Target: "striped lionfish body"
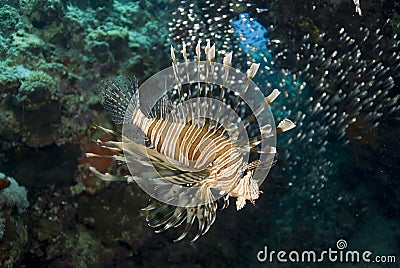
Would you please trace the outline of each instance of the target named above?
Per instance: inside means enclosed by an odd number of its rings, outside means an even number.
[[[238,210],[244,207],[247,199],[253,203],[260,195],[259,187],[268,172],[277,149],[264,141],[275,137],[275,133],[281,133],[295,127],[291,120],[285,119],[274,130],[273,122],[267,123],[261,118],[264,113],[270,112],[268,105],[280,94],[276,88],[266,97],[259,97],[261,91],[251,82],[258,69],[258,64],[252,64],[246,75],[241,76],[238,70],[231,68],[232,53],[226,54],[222,64],[215,62],[215,45],[211,47],[208,40],[205,50],[207,61],[200,61],[200,41],[196,47],[196,61],[188,62],[185,43],[183,47],[184,64],[178,64],[174,51],[171,45],[172,65],[169,76],[160,76],[166,88],[158,93],[153,85],[146,89],[146,82],[139,88],[137,82],[131,79],[106,79],[101,84],[103,103],[115,122],[124,125],[121,142],[98,142],[103,146],[111,149],[117,153],[112,158],[126,162],[132,175],[122,178],[128,182],[136,181],[153,198],[149,206],[144,209],[148,212],[147,220],[150,226],[158,228],[157,232],[186,223],[185,231],[174,241],[179,241],[187,235],[197,218],[199,231],[193,240],[206,233],[215,220],[219,197],[224,199],[223,208],[229,204],[229,197],[236,197],[236,206]],[[121,180],[107,173],[103,174],[92,167],[91,171],[104,180],[112,181]],[[146,103],[151,97],[158,94],[155,101]],[[89,158],[101,156],[88,153]],[[174,81],[174,85],[168,88],[169,81]],[[112,131],[99,127],[106,132],[116,134]],[[254,96],[258,96],[256,102]]]

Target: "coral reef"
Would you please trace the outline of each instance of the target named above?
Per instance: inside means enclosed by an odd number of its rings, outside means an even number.
[[[27,209],[29,205],[27,198],[27,192],[25,188],[21,186],[12,178],[0,172],[0,251],[0,266],[11,267],[13,264],[20,259],[23,249],[27,242],[28,238],[24,218],[22,215]]]
[[[26,211],[26,207],[27,208],[29,204],[27,200],[27,192],[25,188],[20,186],[19,185],[14,179],[10,177],[6,177],[3,173],[0,173],[0,178],[4,180],[8,180],[10,182],[5,185],[3,189],[1,189],[0,202],[0,209],[5,209],[6,207],[11,208],[16,208],[18,212],[20,214]]]
[[[22,258],[22,245],[26,244],[29,235],[29,249],[22,262],[57,262],[61,247],[70,250],[60,265],[88,266],[102,261],[100,251],[95,251],[94,247],[99,244],[98,238],[104,231],[102,224],[94,233],[90,231],[74,236],[78,229],[105,221],[101,218],[95,223],[90,221],[106,211],[101,209],[93,215],[91,208],[100,202],[106,186],[86,173],[84,152],[96,150],[89,145],[97,133],[90,127],[94,122],[108,125],[109,119],[100,108],[96,85],[100,78],[117,73],[135,76],[142,80],[168,64],[164,51],[165,43],[160,41],[166,39],[167,31],[164,21],[170,15],[166,11],[160,15],[150,11],[160,4],[155,2],[141,3],[124,3],[120,1],[66,1],[62,0],[42,1],[2,1],[0,8],[0,55],[3,60],[0,64],[0,165],[6,173],[10,174],[29,189],[34,198],[33,206],[28,209],[29,233],[19,220],[5,220],[12,209],[3,210],[0,224],[2,232],[7,228],[1,252],[1,263],[11,267]],[[121,243],[132,243],[144,231],[128,220],[129,211],[121,210],[120,220],[135,230],[115,229],[115,236],[125,237]],[[77,215],[80,209],[79,217],[84,223],[80,225],[73,220],[70,225],[64,223],[72,219],[66,216]],[[3,247],[14,242],[17,228],[21,237],[20,242],[3,251]],[[131,204],[141,204],[141,200],[148,200],[143,195]],[[111,167],[98,160],[98,164],[106,169]],[[89,255],[77,258],[82,251]],[[53,247],[48,246],[52,240],[57,241]],[[113,237],[109,236],[104,240],[113,241]],[[86,208],[86,202],[90,202],[91,206]],[[11,183],[10,189],[14,189],[14,183]],[[47,248],[45,253],[40,248]],[[59,218],[65,222],[58,223]],[[109,258],[114,255],[110,251]],[[85,197],[89,192],[90,198]]]
[[[3,96],[1,100],[1,107],[8,115],[0,132],[8,139],[1,143],[8,148],[23,145],[31,147],[43,147],[52,144],[78,143],[78,138],[88,134],[87,127],[98,114],[93,109],[89,109],[90,105],[96,105],[98,98],[93,92],[94,86],[100,77],[114,72],[121,67],[121,71],[131,75],[134,71],[137,76],[150,75],[153,71],[155,59],[141,57],[164,46],[148,37],[159,33],[159,27],[152,14],[142,10],[134,3],[127,5],[117,2],[110,4],[91,3],[86,9],[82,10],[75,6],[58,0],[49,2],[37,1],[25,2],[20,9],[7,5],[1,6],[1,13],[7,26],[2,29],[2,53],[8,57],[1,65],[1,85]],[[107,15],[107,23],[102,23],[99,18],[101,11]],[[140,23],[129,20],[136,17],[141,17]],[[14,25],[16,31],[9,31],[9,25]],[[9,129],[9,124],[17,126]]]
[[[130,211],[138,210],[147,203],[147,199],[138,187],[121,187],[121,185],[113,185],[107,186],[103,185],[102,189],[93,194],[85,190],[79,191],[76,186],[72,188],[51,188],[41,191],[40,196],[36,196],[30,212],[32,223],[29,227],[29,231],[35,239],[30,239],[28,249],[24,257],[23,263],[45,262],[52,266],[66,266],[73,265],[79,267],[88,267],[99,264],[108,265],[113,265],[121,259],[129,258],[136,251],[140,250],[141,246],[147,239],[147,228],[143,222],[143,216]],[[116,191],[120,194],[115,195]]]
[[[49,182],[73,184],[73,173],[78,171],[78,159],[81,155],[80,146],[83,140],[90,141],[93,133],[90,127],[92,123],[108,122],[98,104],[99,99],[96,93],[96,84],[100,78],[117,72],[127,75],[135,75],[139,78],[143,79],[158,70],[157,63],[162,67],[164,63],[158,58],[163,57],[165,44],[150,36],[157,36],[164,40],[167,33],[162,21],[168,14],[157,17],[147,10],[143,9],[140,3],[122,3],[118,1],[91,1],[75,3],[69,1],[53,0],[49,2],[39,1],[21,1],[21,5],[12,2],[6,3],[0,7],[0,14],[4,26],[0,30],[0,53],[5,60],[0,63],[0,108],[2,112],[0,119],[0,145],[2,149],[0,162],[6,172],[13,172],[31,187],[34,181],[42,181],[34,187],[40,187]],[[52,165],[42,160],[51,159],[54,151],[61,151],[62,158],[51,160],[68,167],[69,172],[60,175],[57,165]],[[34,170],[44,165],[48,166],[44,176],[39,179],[36,172],[27,174],[21,167],[30,165]],[[36,154],[40,154],[39,161],[32,167],[32,157]],[[156,3],[150,3],[145,7],[150,9]],[[53,174],[59,175],[56,182]]]

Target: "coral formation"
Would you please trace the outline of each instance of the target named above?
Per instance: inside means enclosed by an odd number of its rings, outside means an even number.
[[[103,76],[119,71],[123,73],[140,77],[148,76],[153,73],[156,67],[154,62],[164,64],[158,58],[163,55],[164,44],[149,37],[157,35],[164,40],[167,30],[160,25],[164,15],[157,18],[150,12],[141,8],[139,3],[122,3],[118,1],[91,1],[79,3],[57,0],[47,1],[21,1],[21,6],[10,2],[0,7],[0,15],[5,26],[0,28],[0,54],[6,59],[0,63],[0,106],[2,113],[0,120],[0,144],[3,156],[0,161],[5,167],[5,171],[12,171],[15,165],[10,159],[22,157],[17,151],[24,152],[27,161],[33,152],[38,151],[44,155],[51,153],[52,147],[63,148],[72,155],[68,156],[76,161],[81,156],[77,149],[83,137],[90,137],[92,133],[90,126],[93,122],[107,121],[98,105],[99,99],[96,93],[95,83]],[[29,182],[35,174],[21,177]],[[49,173],[56,173],[57,166],[51,167]],[[76,165],[72,171],[77,171]]]
[[[39,1],[2,1],[0,8],[0,55],[3,60],[0,64],[0,165],[5,172],[11,174],[30,189],[35,198],[34,207],[29,209],[30,240],[40,237],[39,242],[30,242],[31,251],[25,256],[25,260],[31,259],[38,260],[45,254],[48,262],[57,259],[61,246],[72,249],[75,243],[82,245],[65,258],[64,264],[70,265],[75,261],[76,266],[86,266],[99,261],[99,251],[87,252],[97,257],[85,256],[79,259],[80,250],[100,243],[95,239],[104,231],[101,227],[97,232],[75,237],[68,230],[70,225],[56,225],[53,220],[77,211],[80,206],[85,207],[85,202],[75,202],[89,193],[100,199],[101,191],[107,185],[85,175],[84,167],[79,166],[85,162],[81,155],[91,149],[87,146],[97,133],[91,129],[91,123],[110,122],[100,107],[95,85],[101,77],[119,72],[143,79],[167,63],[164,51],[165,44],[152,36],[164,39],[168,32],[163,22],[169,14],[154,14],[150,11],[159,3],[147,3],[145,8],[140,2],[126,3],[119,1],[65,1],[61,0]],[[13,224],[8,215],[13,209],[7,208],[3,213],[0,224],[1,230],[8,229],[3,238],[12,243],[18,228],[21,238],[12,252],[2,249],[0,256],[1,265],[13,266],[20,259],[22,246],[27,242],[26,229],[19,219]],[[46,197],[41,205],[52,206],[50,215],[37,213],[37,199]],[[58,241],[53,248],[48,247],[48,254],[41,252],[38,247],[46,248],[49,241],[54,238]],[[61,187],[64,191],[55,191],[56,195],[47,195],[48,187]],[[141,228],[136,231],[124,231],[127,240],[140,233]],[[69,207],[63,200],[68,200],[77,207]],[[142,196],[132,203],[148,199]],[[80,213],[84,219],[91,216]],[[110,167],[99,162],[105,169]],[[93,212],[89,208],[85,213]],[[123,210],[124,215],[130,212]],[[15,187],[12,182],[10,189]]]
[[[0,173],[0,178],[8,180],[10,183],[3,189],[1,189],[0,196],[0,209],[2,210],[6,208],[6,207],[11,208],[15,208],[18,212],[20,214],[26,211],[27,208],[29,204],[27,200],[27,193],[26,189],[18,184],[14,179],[10,177],[6,177],[3,173]]]
[[[1,187],[0,190],[0,260],[0,266],[11,267],[13,263],[21,258],[22,251],[27,241],[27,234],[24,219],[21,215],[26,211],[29,205],[27,198],[27,192],[25,188],[21,186],[12,178],[0,172]]]

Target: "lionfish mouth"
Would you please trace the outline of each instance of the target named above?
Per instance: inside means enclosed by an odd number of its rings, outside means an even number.
[[[119,137],[119,141],[97,142],[102,146],[116,152],[110,158],[125,162],[131,174],[122,178],[106,173],[104,174],[91,167],[92,172],[102,180],[135,182],[152,197],[150,204],[144,210],[148,212],[147,221],[158,233],[186,222],[183,233],[175,241],[183,239],[189,232],[195,220],[198,220],[198,231],[192,241],[206,233],[215,220],[220,198],[223,202],[222,209],[228,205],[230,197],[237,198],[236,205],[238,210],[244,207],[247,199],[253,203],[260,195],[259,186],[263,183],[274,161],[276,134],[282,133],[296,126],[288,118],[280,122],[276,128],[269,105],[277,98],[280,92],[276,89],[260,89],[253,81],[260,64],[253,63],[245,74],[231,67],[232,52],[226,54],[221,63],[216,61],[216,49],[208,39],[205,48],[205,60],[202,61],[201,41],[196,44],[194,60],[190,62],[184,42],[182,53],[184,61],[180,64],[171,45],[172,66],[157,73],[139,87],[136,79],[124,78],[112,78],[101,81],[102,103],[111,115],[114,122],[123,125],[122,134],[100,127],[104,131]],[[87,157],[104,157],[88,153]],[[265,97],[263,92],[269,92],[269,96]]]

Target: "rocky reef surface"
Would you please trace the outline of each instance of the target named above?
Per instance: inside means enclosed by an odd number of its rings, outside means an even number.
[[[90,142],[94,139],[106,138],[92,129],[92,123],[111,125],[110,120],[99,103],[97,84],[101,78],[117,74],[135,76],[142,81],[168,64],[164,41],[168,32],[164,22],[168,19],[168,12],[156,13],[152,10],[162,10],[161,4],[156,2],[141,2],[125,3],[117,1],[69,1],[53,0],[49,1],[0,1],[0,111],[0,170],[14,177],[29,190],[30,205],[25,214],[26,221],[22,224],[11,217],[11,209],[1,208],[1,238],[0,266],[12,267],[16,263],[52,265],[82,267],[101,262],[103,257],[107,263],[117,255],[128,257],[134,253],[126,247],[134,248],[133,244],[140,245],[142,235],[146,236],[145,224],[138,212],[148,199],[138,188],[126,188],[126,193],[117,198],[111,188],[123,186],[109,186],[90,176],[86,167],[89,163],[104,171],[110,168],[111,162],[103,159],[91,162],[82,156],[86,152],[98,152],[103,150]],[[16,244],[13,234],[23,235]],[[13,187],[14,181],[8,189],[0,190],[0,196]],[[112,240],[113,246],[101,246],[102,240],[107,244]],[[113,247],[120,248],[121,252],[114,252]],[[103,251],[109,247],[109,254]]]
[[[295,249],[322,250],[334,246],[338,239],[345,238],[352,248],[371,249],[384,255],[400,253],[399,120],[399,44],[400,4],[389,1],[361,1],[362,16],[357,15],[352,1],[315,0],[311,1],[216,1],[182,2],[149,0],[140,1],[48,0],[16,1],[0,0],[0,172],[0,195],[0,266],[90,267],[94,266],[141,267],[168,267],[172,266],[211,267],[231,266],[242,267],[257,265],[257,252],[267,245],[272,249]],[[279,87],[287,96],[285,109],[274,112],[295,117],[299,127],[295,136],[280,140],[278,160],[263,188],[264,193],[255,205],[237,213],[232,206],[218,214],[218,219],[207,235],[195,243],[185,241],[175,244],[171,242],[176,236],[173,232],[156,234],[146,224],[140,209],[146,206],[148,197],[138,186],[119,183],[104,183],[93,177],[87,169],[87,163],[102,172],[127,173],[126,169],[106,159],[89,159],[82,156],[88,151],[106,155],[112,153],[90,142],[95,139],[107,140],[112,138],[92,128],[92,123],[113,128],[112,122],[99,103],[97,84],[101,78],[116,74],[136,76],[141,82],[170,64],[168,48],[171,43],[178,46],[200,32],[228,51],[234,50],[235,66],[245,69],[249,62],[265,59],[258,83],[271,87],[265,79],[278,78],[273,86]],[[266,44],[249,51],[243,47],[231,22],[240,19],[241,15],[258,21],[266,30]],[[19,202],[4,206],[7,192],[19,189]]]
[[[0,248],[3,253],[0,259],[0,263],[5,266],[12,266],[20,257],[23,252],[24,247],[27,245],[28,239],[27,227],[26,226],[24,214],[29,205],[27,198],[27,192],[25,188],[21,186],[12,178],[0,172],[0,239],[6,242],[0,244]]]

